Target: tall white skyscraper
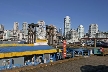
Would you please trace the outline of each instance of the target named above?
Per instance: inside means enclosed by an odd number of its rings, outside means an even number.
[[[84,29],[83,25],[79,25],[77,29],[79,39],[84,37]]]
[[[18,22],[14,22],[13,32],[16,33],[19,29],[19,23]]]
[[[64,19],[64,35],[66,38],[67,31],[68,33],[71,29],[71,23],[69,15],[68,17],[67,15]]]
[[[96,37],[96,33],[98,33],[98,25],[96,24],[91,24],[89,27],[89,37],[95,38]]]
[[[22,26],[22,30],[25,36],[26,34],[27,36],[28,30],[27,31],[28,26],[28,23],[27,22],[23,22]]]

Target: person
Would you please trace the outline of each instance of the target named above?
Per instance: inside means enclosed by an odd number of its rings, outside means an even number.
[[[8,58],[7,63],[8,65],[7,68],[11,67],[10,66],[10,60]]]
[[[100,51],[103,52],[104,52],[104,48],[102,47],[100,47]]]
[[[6,67],[6,60],[3,60],[2,64],[4,67],[5,69]]]
[[[41,56],[40,55],[39,62],[41,64],[43,64],[43,60]]]
[[[26,66],[27,65],[27,61],[26,60],[24,65]]]
[[[34,56],[32,59],[32,64],[34,64]]]
[[[29,65],[31,64],[29,59],[27,62],[28,66]]]
[[[14,67],[14,60],[12,58],[12,64]]]

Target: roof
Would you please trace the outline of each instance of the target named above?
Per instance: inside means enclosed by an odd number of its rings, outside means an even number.
[[[0,53],[5,53],[14,52],[18,52],[31,51],[42,50],[46,50],[55,49],[50,46],[46,45],[42,45],[40,46],[21,46],[17,47],[19,46],[13,47],[6,47],[0,48]]]

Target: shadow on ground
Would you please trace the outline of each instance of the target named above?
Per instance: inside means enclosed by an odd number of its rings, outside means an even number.
[[[94,66],[90,65],[86,65],[84,66],[83,66],[80,68],[81,72],[108,72],[108,66],[102,65]]]

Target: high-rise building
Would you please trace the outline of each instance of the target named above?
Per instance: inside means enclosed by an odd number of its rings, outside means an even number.
[[[78,38],[78,34],[77,30],[73,29],[72,28],[69,32],[68,37],[68,39],[69,37],[68,42],[78,42],[79,41]]]
[[[71,23],[69,15],[68,17],[67,15],[64,19],[64,37],[66,37],[67,31],[68,33],[71,29]]]
[[[1,23],[0,26],[0,39],[4,38],[3,37],[4,31],[4,27]]]
[[[89,37],[95,38],[96,37],[96,33],[98,33],[98,25],[96,24],[91,24],[89,27]]]
[[[27,22],[23,22],[22,27],[22,31],[24,35],[27,35],[28,31],[27,29],[28,27],[28,23]]]
[[[14,22],[13,33],[16,34],[16,33],[19,29],[19,23],[18,22]]]
[[[0,26],[0,32],[4,31],[4,27],[1,23]]]
[[[79,25],[77,29],[79,39],[84,37],[84,29],[83,25]]]

